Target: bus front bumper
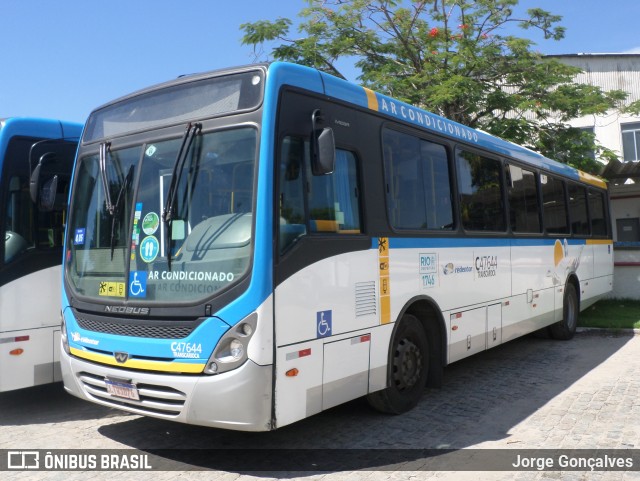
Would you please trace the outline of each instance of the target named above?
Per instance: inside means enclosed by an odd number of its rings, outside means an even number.
[[[65,389],[74,396],[103,405],[137,414],[191,424],[245,431],[265,431],[273,429],[272,420],[272,365],[261,366],[249,360],[235,370],[213,376],[199,375],[171,375],[120,369],[82,360],[67,354],[62,348],[61,357],[62,375]],[[120,395],[109,394],[108,389],[114,390],[114,384]],[[131,399],[127,395],[140,398]]]

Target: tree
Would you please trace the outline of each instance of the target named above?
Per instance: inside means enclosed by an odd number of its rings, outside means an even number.
[[[479,128],[510,141],[526,146],[547,156],[595,174],[603,167],[588,154],[594,150],[601,159],[615,158],[615,153],[596,144],[594,135],[569,126],[567,122],[577,116],[602,114],[613,108],[622,108],[627,94],[621,90],[603,91],[595,86],[572,83],[579,70],[536,52],[533,41],[504,33],[518,28],[538,30],[545,39],[561,40],[566,30],[557,25],[561,18],[539,8],[530,9],[521,17],[514,15],[518,0],[308,0],[308,6],[298,14],[303,19],[298,27],[301,38],[291,36],[292,21],[286,18],[242,24],[243,44],[252,46],[259,57],[267,45],[275,44],[271,51],[272,58],[311,66],[342,78],[339,61],[352,58],[360,73],[358,80],[365,86],[474,128]]]

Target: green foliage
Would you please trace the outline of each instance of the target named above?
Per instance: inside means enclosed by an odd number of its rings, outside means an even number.
[[[640,328],[640,301],[627,299],[607,299],[599,301],[594,305],[581,313],[579,319],[579,326],[591,327],[629,329],[634,328]]]
[[[308,0],[308,6],[301,11],[297,37],[291,32],[292,20],[282,19],[242,24],[243,44],[253,46],[257,58],[262,57],[265,46],[272,45],[269,58],[311,66],[343,78],[337,61],[351,59],[360,72],[358,79],[365,86],[472,127],[481,129],[592,173],[598,173],[601,165],[588,155],[594,151],[602,159],[610,159],[613,153],[597,145],[593,137],[566,124],[570,119],[586,115],[600,115],[613,108],[627,108],[629,113],[640,111],[640,104],[623,107],[627,94],[620,90],[604,92],[597,87],[573,83],[573,78],[581,70],[535,52],[532,40],[504,34],[508,27],[539,31],[545,39],[562,40],[566,30],[557,24],[562,18],[539,8],[528,9],[526,15],[518,16],[513,12],[519,0]]]

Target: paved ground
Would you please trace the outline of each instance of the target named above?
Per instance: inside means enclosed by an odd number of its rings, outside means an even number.
[[[193,479],[248,481],[258,478],[295,478],[309,480],[402,480],[406,479],[473,480],[531,480],[564,479],[640,480],[640,471],[614,472],[468,472],[373,470],[369,453],[371,449],[408,451],[436,448],[455,448],[534,449],[547,448],[640,449],[640,337],[628,334],[616,335],[591,331],[579,333],[573,341],[564,342],[528,337],[517,340],[447,367],[442,389],[428,391],[417,408],[403,416],[386,416],[371,411],[364,401],[355,401],[274,432],[257,434],[232,432],[184,425],[126,414],[78,400],[66,394],[60,384],[0,394],[0,449],[137,449],[145,451],[168,449],[163,454],[167,461],[176,460],[201,469],[217,467],[211,453],[227,448],[320,449],[362,449],[365,455],[355,471],[309,472],[264,472],[261,476],[235,469],[229,471],[141,472],[4,472],[2,479],[51,479],[55,480],[94,479],[138,480]],[[197,449],[214,449],[204,453]]]

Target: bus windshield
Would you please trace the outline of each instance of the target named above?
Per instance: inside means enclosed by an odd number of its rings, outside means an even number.
[[[196,134],[183,153],[183,162],[176,168],[183,138],[153,141],[120,149],[107,146],[100,153],[80,157],[76,175],[75,192],[70,211],[70,227],[67,244],[66,266],[68,277],[77,293],[84,296],[166,302],[202,300],[237,282],[249,269],[252,240],[252,218],[257,132],[252,126]],[[171,218],[164,222],[163,216],[168,198],[172,199]],[[168,196],[174,175],[176,179],[172,194]],[[110,191],[105,197],[105,185]]]

